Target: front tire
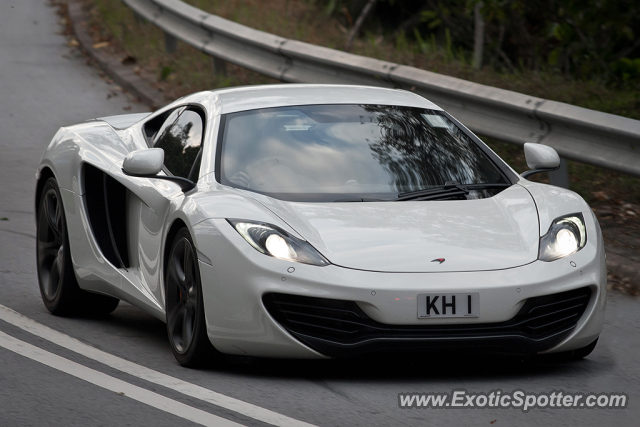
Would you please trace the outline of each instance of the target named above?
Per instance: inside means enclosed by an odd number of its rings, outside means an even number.
[[[49,178],[43,188],[37,214],[37,238],[36,247],[37,269],[40,292],[45,306],[52,314],[62,316],[84,313],[95,315],[105,315],[110,313],[117,307],[119,300],[112,297],[88,293],[80,288],[74,273],[71,258],[66,220],[60,191],[55,178]]]
[[[187,229],[183,228],[177,232],[173,240],[165,271],[167,331],[172,350],[176,359],[184,367],[195,367],[202,366],[207,360],[215,358],[217,354],[207,335],[202,289],[197,257],[193,241]]]

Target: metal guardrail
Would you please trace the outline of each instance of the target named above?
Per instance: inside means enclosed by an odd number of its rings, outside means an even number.
[[[226,61],[286,82],[359,84],[403,88],[420,94],[448,111],[473,131],[478,134],[511,143],[539,142],[554,147],[562,157],[635,175],[640,177],[640,121],[483,85],[411,67],[374,59],[284,38],[250,28],[208,13],[177,0],[121,0],[139,15],[164,30],[167,50],[175,49],[176,38],[213,57],[217,69]]]

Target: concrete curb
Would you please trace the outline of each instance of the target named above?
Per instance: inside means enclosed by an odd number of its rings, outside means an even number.
[[[154,88],[134,72],[134,66],[123,65],[119,60],[106,52],[93,48],[93,41],[86,27],[89,17],[80,1],[76,0],[70,0],[68,4],[68,11],[69,17],[74,34],[82,49],[89,57],[96,61],[97,65],[111,78],[124,89],[139,99],[153,110],[155,110],[168,103],[161,92]]]

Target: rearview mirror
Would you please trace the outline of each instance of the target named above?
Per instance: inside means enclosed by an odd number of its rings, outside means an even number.
[[[532,169],[521,174],[522,178],[526,178],[537,173],[547,172],[557,170],[560,166],[560,158],[557,152],[551,147],[545,145],[534,143],[525,143],[524,146],[525,157],[528,167]]]
[[[164,163],[164,151],[160,148],[152,148],[133,151],[127,155],[123,162],[122,170],[124,174],[129,176],[159,179],[170,181],[180,186],[183,192],[187,192],[195,188],[196,184],[192,181],[188,179],[176,176],[158,175],[162,170]]]

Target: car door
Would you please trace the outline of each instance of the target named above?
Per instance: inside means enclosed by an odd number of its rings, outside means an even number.
[[[167,118],[153,138],[152,143],[154,148],[162,148],[165,154],[163,170],[166,174],[197,180],[202,149],[202,142],[204,131],[204,113],[199,109],[192,107],[186,108],[182,107],[173,111]],[[158,304],[163,306],[164,294],[161,284],[161,275],[162,271],[161,258],[162,241],[167,225],[167,218],[170,212],[170,202],[164,208],[152,207],[142,202],[136,197],[132,195],[129,208],[131,225],[130,236],[133,240],[141,279]],[[172,198],[181,196],[181,191],[176,189],[176,185],[160,180],[151,180],[158,191],[164,194],[168,201]]]

